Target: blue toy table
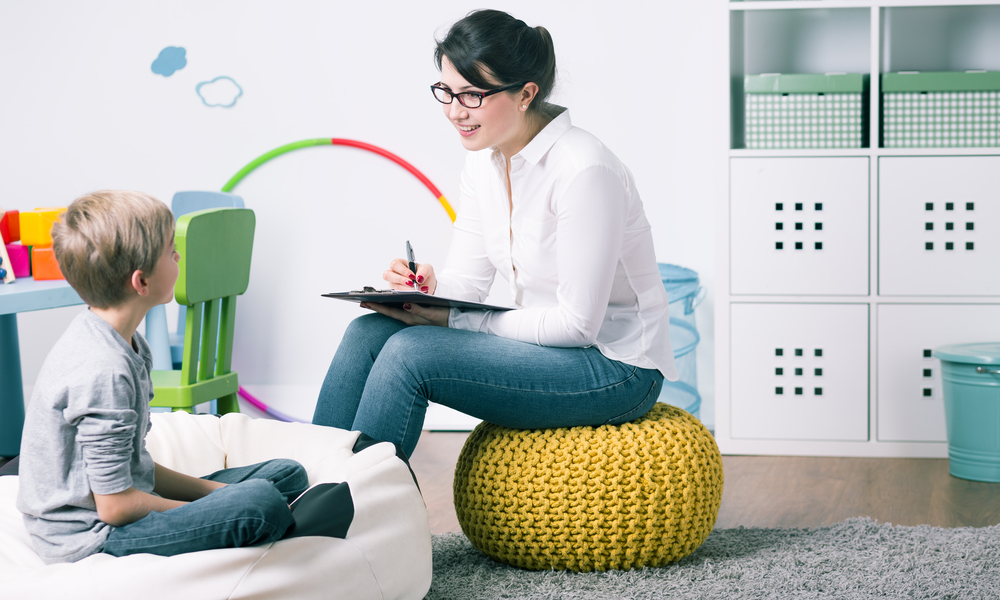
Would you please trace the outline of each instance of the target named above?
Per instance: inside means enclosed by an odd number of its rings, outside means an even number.
[[[0,286],[0,456],[9,457],[19,454],[24,417],[24,402],[17,322],[17,313],[83,304],[82,300],[65,280],[49,281],[36,281],[31,278],[19,278],[15,282]]]

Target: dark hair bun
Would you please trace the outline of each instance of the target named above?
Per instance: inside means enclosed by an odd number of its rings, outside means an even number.
[[[446,56],[461,76],[474,86],[484,89],[530,82],[535,83],[539,89],[536,99],[531,103],[530,110],[538,110],[546,105],[546,100],[554,87],[556,72],[556,62],[553,42],[550,33],[542,26],[532,28],[523,22],[504,12],[495,10],[478,10],[470,13],[452,26],[444,39],[437,42],[434,58],[439,70],[442,64],[442,58]]]

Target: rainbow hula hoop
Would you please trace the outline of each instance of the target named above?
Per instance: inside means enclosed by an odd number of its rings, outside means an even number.
[[[453,223],[456,218],[456,214],[448,202],[438,189],[424,174],[402,158],[380,147],[354,140],[338,138],[319,138],[317,139],[304,140],[285,145],[262,155],[244,167],[225,184],[221,191],[230,192],[247,175],[263,164],[280,155],[302,148],[325,145],[344,146],[362,149],[384,157],[394,162],[408,171],[424,184],[441,204],[448,214]]]
[[[437,188],[422,172],[400,157],[384,149],[374,145],[354,140],[339,138],[318,138],[295,142],[282,146],[264,154],[249,163],[228,181],[223,187],[221,191],[230,192],[250,173],[265,163],[281,155],[298,149],[316,146],[328,145],[353,147],[374,153],[390,160],[407,170],[426,186],[444,208],[453,223],[456,218],[456,214],[446,199]],[[240,386],[238,390],[238,395],[255,407],[278,420],[286,422],[304,422],[274,409],[255,397]]]

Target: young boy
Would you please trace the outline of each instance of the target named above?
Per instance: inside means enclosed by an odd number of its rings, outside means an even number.
[[[143,442],[150,427],[148,403],[153,396],[150,348],[136,329],[150,307],[170,301],[178,274],[179,256],[174,248],[174,219],[165,204],[145,194],[125,191],[100,191],[75,200],[52,230],[55,253],[64,277],[90,307],[75,318],[48,356],[39,375],[25,421],[19,467],[20,487],[17,504],[38,553],[46,563],[73,562],[100,551],[117,556],[146,552],[167,556],[193,551],[264,544],[281,538],[295,521],[287,504],[308,487],[305,470],[295,461],[280,459],[241,468],[223,470],[200,479],[175,472],[154,463]]]

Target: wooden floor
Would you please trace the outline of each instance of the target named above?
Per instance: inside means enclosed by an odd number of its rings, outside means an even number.
[[[813,527],[838,523],[848,518],[862,516],[898,525],[926,524],[943,527],[983,527],[1000,523],[1000,484],[967,481],[949,476],[947,459],[893,459],[724,456],[724,491],[716,527]],[[460,532],[452,500],[453,470],[468,433],[424,432],[410,461],[428,506],[431,533]]]

